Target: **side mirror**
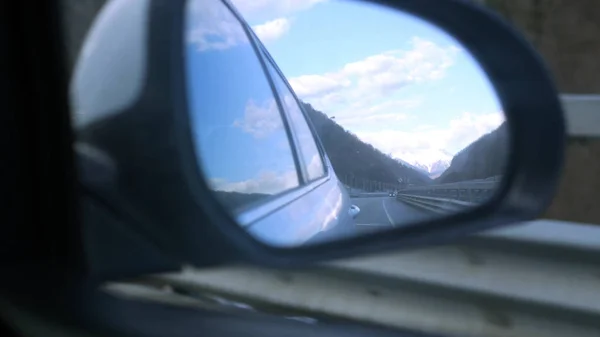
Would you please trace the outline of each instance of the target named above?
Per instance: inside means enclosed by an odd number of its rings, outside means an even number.
[[[275,266],[290,266],[362,253],[421,246],[449,241],[483,230],[533,219],[545,209],[554,194],[562,164],[565,128],[561,106],[554,85],[540,57],[520,35],[497,16],[474,3],[456,0],[354,1],[328,1],[362,13],[364,29],[398,31],[396,39],[369,41],[393,49],[352,61],[321,76],[300,76],[288,81],[258,37],[230,2],[217,0],[164,1],[158,0],[112,0],[103,9],[87,38],[72,81],[72,98],[78,146],[103,154],[95,157],[78,150],[78,155],[92,161],[101,157],[110,163],[110,180],[93,179],[86,166],[80,169],[86,193],[102,200],[106,209],[114,211],[127,226],[165,254],[179,261],[204,265],[241,260]],[[404,95],[411,91],[430,104],[418,114],[410,115],[411,103]],[[455,138],[437,131],[441,124],[460,129]],[[421,153],[424,144],[437,139],[441,145]],[[310,102],[329,102],[332,112]],[[425,138],[411,139],[412,131],[424,132]],[[482,108],[487,114],[461,113]],[[401,32],[421,34],[428,39],[412,37]],[[333,55],[315,56],[332,63]],[[411,116],[428,119],[416,125]],[[297,47],[299,53],[308,53],[309,46]],[[453,120],[461,116],[463,125]]]

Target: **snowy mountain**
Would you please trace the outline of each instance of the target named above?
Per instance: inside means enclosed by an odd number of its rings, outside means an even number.
[[[439,160],[430,165],[429,170],[429,176],[432,178],[436,178],[439,176],[450,166],[451,160],[443,159],[445,160]]]
[[[426,173],[427,173],[430,178],[436,178],[442,174],[450,165],[451,159],[441,159],[436,161],[428,163],[422,163],[416,162],[411,165],[413,166]]]
[[[412,164],[406,161],[399,158],[394,158],[402,164],[408,167],[416,170],[420,172],[429,176],[429,172],[426,166],[416,163]]]
[[[427,161],[425,157],[423,157],[420,159],[415,159],[411,161],[404,160],[396,158],[396,159],[405,164],[426,174],[431,178],[434,179],[438,177],[450,166],[453,156],[449,154],[444,151],[439,151],[439,153],[435,153],[431,160]]]

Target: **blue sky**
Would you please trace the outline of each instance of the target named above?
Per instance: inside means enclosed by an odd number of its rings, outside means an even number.
[[[429,164],[440,159],[447,159],[477,138],[498,126],[503,120],[501,108],[493,89],[474,59],[450,36],[440,29],[413,16],[381,7],[356,1],[314,0],[231,0],[261,39],[299,96],[329,116],[335,116],[337,122],[384,152],[412,163]]]
[[[267,48],[299,97],[327,115],[335,117],[336,122],[382,151],[412,164],[428,166],[439,160],[450,160],[454,154],[482,135],[496,128],[503,120],[500,106],[488,81],[477,65],[456,41],[434,26],[404,14],[354,1],[314,0],[232,0]],[[187,38],[188,77],[198,149],[210,180],[221,190],[266,193],[273,194],[295,187],[298,183],[292,157],[286,145],[287,140],[271,92],[244,34],[231,15],[216,1],[197,0],[190,2]],[[201,113],[204,108],[220,113]]]

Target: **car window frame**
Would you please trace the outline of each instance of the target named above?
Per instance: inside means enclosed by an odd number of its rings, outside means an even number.
[[[308,172],[308,165],[310,164],[305,161],[304,155],[301,150],[301,143],[298,139],[297,134],[292,122],[290,123],[292,126],[292,132],[300,150],[299,152],[301,161],[303,165],[303,174],[305,174],[306,182],[310,183],[310,182],[318,180],[328,175],[329,168],[325,159],[326,158],[324,149],[314,127],[301,102],[296,95],[293,89],[264,46],[260,47],[262,55],[266,59],[265,62],[269,64],[274,70],[275,74],[272,75],[268,68],[267,70],[270,76],[278,76],[285,87],[292,95],[293,103],[296,104],[299,110],[302,115],[312,137],[311,137],[317,149],[323,168],[323,174],[319,177],[310,179]],[[275,84],[275,89],[281,98],[284,112],[291,121],[294,121],[288,109],[283,102],[284,100],[284,94],[280,92],[279,88]]]
[[[283,121],[285,127],[293,147],[292,151],[298,164],[302,164],[301,167],[300,187],[330,176],[332,170],[326,152],[313,124],[312,123],[295,92],[273,58],[250,26],[236,8],[231,4],[229,0],[220,0],[230,11],[236,18],[244,30],[254,51],[257,56],[273,92],[276,103],[280,111]],[[307,124],[319,153],[324,169],[324,174],[320,177],[312,180],[308,179],[307,166],[302,155],[299,152],[300,147],[295,130],[291,125],[292,120],[282,101],[282,98],[271,74],[267,66],[267,61],[271,65],[281,80],[292,95],[294,101],[298,106]]]
[[[234,6],[223,0],[211,0],[225,8],[243,31],[246,39],[244,42],[250,48],[250,52],[255,59],[259,68],[258,71],[262,73],[262,77],[254,81],[265,81],[271,98],[273,99],[277,108],[277,113],[283,126],[287,142],[287,148],[291,153],[293,163],[297,179],[297,184],[293,187],[268,196],[259,200],[254,201],[235,208],[228,207],[225,203],[221,203],[244,227],[249,225],[249,222],[242,222],[240,216],[246,213],[254,213],[253,210],[275,202],[280,198],[298,189],[302,188],[305,184],[305,177],[301,171],[302,163],[299,161],[300,157],[299,149],[291,137],[293,129],[283,107],[272,80],[267,71],[264,59],[259,52],[252,35],[249,33],[249,27],[240,14],[236,11]],[[243,219],[249,218],[254,219],[260,218],[260,216],[250,216],[244,215]]]
[[[332,172],[328,158],[311,122],[287,80],[262,43],[240,13],[227,1],[221,0],[238,21],[245,33],[249,43],[257,58],[272,92],[286,131],[299,178],[299,186],[288,190],[261,201],[249,205],[236,212],[235,217],[243,228],[249,227],[278,210],[291,204],[296,200],[306,195],[332,179]],[[267,66],[267,62],[270,62],[276,73],[290,91],[308,126],[319,153],[324,169],[324,175],[312,180],[308,179],[307,167],[300,151],[300,146],[294,129],[291,124],[292,120],[283,104],[281,95]]]
[[[265,58],[265,62],[269,62],[286,87],[291,93],[295,103],[297,104],[311,133],[313,139],[317,148],[324,167],[325,172],[323,176],[312,180],[313,181],[321,179],[323,177],[329,176],[331,170],[327,155],[323,145],[313,124],[296,94],[284,75],[270,54],[252,30],[252,37],[259,46],[261,55]],[[284,108],[284,112],[288,118],[292,119],[288,114],[287,109]],[[270,77],[271,76],[270,72],[266,69]],[[276,85],[275,89],[279,95]],[[296,132],[292,129],[294,133]]]

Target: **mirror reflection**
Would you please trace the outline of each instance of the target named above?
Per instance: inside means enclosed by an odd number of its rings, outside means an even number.
[[[190,91],[190,107],[196,148],[207,180],[224,204],[234,212],[299,186],[293,152],[275,98],[260,62],[242,27],[231,12],[219,1],[199,1],[190,1],[188,20],[187,80]]]
[[[189,109],[199,166],[206,181],[225,208],[257,239],[274,246],[295,246],[413,225],[477,207],[494,195],[502,179],[508,155],[510,137],[498,97],[476,60],[455,40],[442,30],[415,17],[379,6],[352,1],[311,1],[302,6],[277,6],[268,2],[255,6],[246,6],[244,1],[233,1],[249,26],[242,22],[220,1],[190,0],[187,7],[185,48]]]

